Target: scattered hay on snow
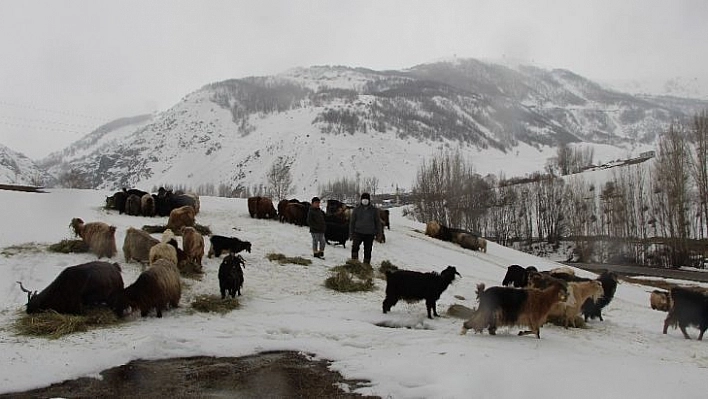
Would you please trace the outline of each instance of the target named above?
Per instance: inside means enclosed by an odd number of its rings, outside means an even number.
[[[270,253],[265,257],[270,261],[276,261],[281,264],[289,264],[287,263],[305,266],[312,265],[312,260],[301,257],[288,257],[283,254],[279,253]]]
[[[69,334],[77,332],[83,332],[92,329],[111,326],[119,323],[120,321],[116,315],[110,310],[106,308],[91,308],[83,315],[75,315],[61,314],[54,311],[49,311],[33,314],[24,314],[16,321],[14,326],[17,334],[21,335],[41,337],[52,339],[56,339]]]
[[[324,285],[328,288],[341,292],[349,292],[370,291],[374,289],[373,274],[373,269],[371,265],[354,260],[348,260],[345,265],[335,266],[330,270],[334,273],[324,281]]]
[[[48,250],[52,252],[65,253],[84,253],[89,251],[89,246],[81,239],[77,240],[65,239],[57,243],[53,244],[48,247]]]
[[[470,319],[475,309],[473,309],[463,305],[457,304],[453,304],[448,308],[447,313],[449,316],[462,319]]]
[[[240,305],[238,299],[229,297],[222,299],[216,295],[199,295],[191,302],[191,307],[199,312],[210,313],[216,313],[225,314],[233,310],[238,309]]]

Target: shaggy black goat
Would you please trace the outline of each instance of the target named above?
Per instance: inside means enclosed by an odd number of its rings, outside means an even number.
[[[240,255],[228,254],[223,260],[219,268],[218,274],[221,298],[225,299],[227,291],[232,298],[235,298],[236,294],[241,295],[240,291],[244,281],[242,266],[243,268],[245,265],[245,261]]]
[[[704,333],[708,328],[708,296],[703,292],[694,289],[679,287],[675,287],[670,290],[671,307],[664,323],[663,334],[667,334],[668,325],[678,326],[686,339],[691,339],[686,330],[686,326],[695,326],[699,328],[698,340],[702,340]]]
[[[251,243],[247,241],[243,241],[235,237],[228,237],[217,235],[213,235],[209,238],[211,245],[208,254],[208,259],[213,256],[220,257],[222,252],[227,251],[231,254],[236,254],[244,250],[250,253],[251,251]]]
[[[610,303],[614,296],[618,282],[617,274],[605,270],[597,279],[603,285],[603,296],[596,301],[592,300],[592,298],[587,299],[581,308],[585,320],[598,318],[603,321],[602,315],[601,313],[602,309]]]
[[[390,271],[386,272],[387,283],[386,290],[386,296],[383,302],[383,313],[386,313],[401,299],[411,302],[426,299],[427,317],[432,319],[431,310],[433,315],[438,316],[436,309],[436,302],[454,279],[456,274],[461,276],[453,266],[449,266],[440,273],[434,272],[424,273],[404,270]]]
[[[525,268],[519,265],[511,265],[507,268],[507,272],[503,280],[502,285],[507,286],[511,285],[518,288],[525,287],[528,285],[529,275],[530,272],[538,272],[537,268],[533,266],[529,266]]]

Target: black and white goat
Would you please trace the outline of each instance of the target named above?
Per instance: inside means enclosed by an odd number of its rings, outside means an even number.
[[[456,275],[461,276],[453,266],[449,266],[440,273],[434,272],[423,273],[415,271],[401,270],[386,272],[387,283],[386,290],[386,296],[383,302],[383,313],[386,313],[401,299],[411,302],[422,300],[426,300],[427,317],[432,319],[431,312],[435,316],[439,316],[436,310],[436,302],[454,279]]]

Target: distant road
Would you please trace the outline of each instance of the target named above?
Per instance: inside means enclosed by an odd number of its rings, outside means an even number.
[[[565,264],[593,272],[599,273],[605,270],[609,270],[624,276],[635,276],[639,275],[648,276],[661,277],[702,282],[708,282],[708,272],[679,270],[641,266],[619,265],[562,262]]]

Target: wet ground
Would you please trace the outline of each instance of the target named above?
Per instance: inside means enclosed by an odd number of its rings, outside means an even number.
[[[267,352],[245,357],[193,357],[147,361],[139,360],[101,372],[102,379],[84,377],[29,391],[0,395],[0,398],[31,398],[54,397],[77,398],[285,398],[361,398],[365,396],[347,392],[369,382],[346,380],[338,373],[328,370],[329,362],[324,360],[312,360],[298,352]]]

